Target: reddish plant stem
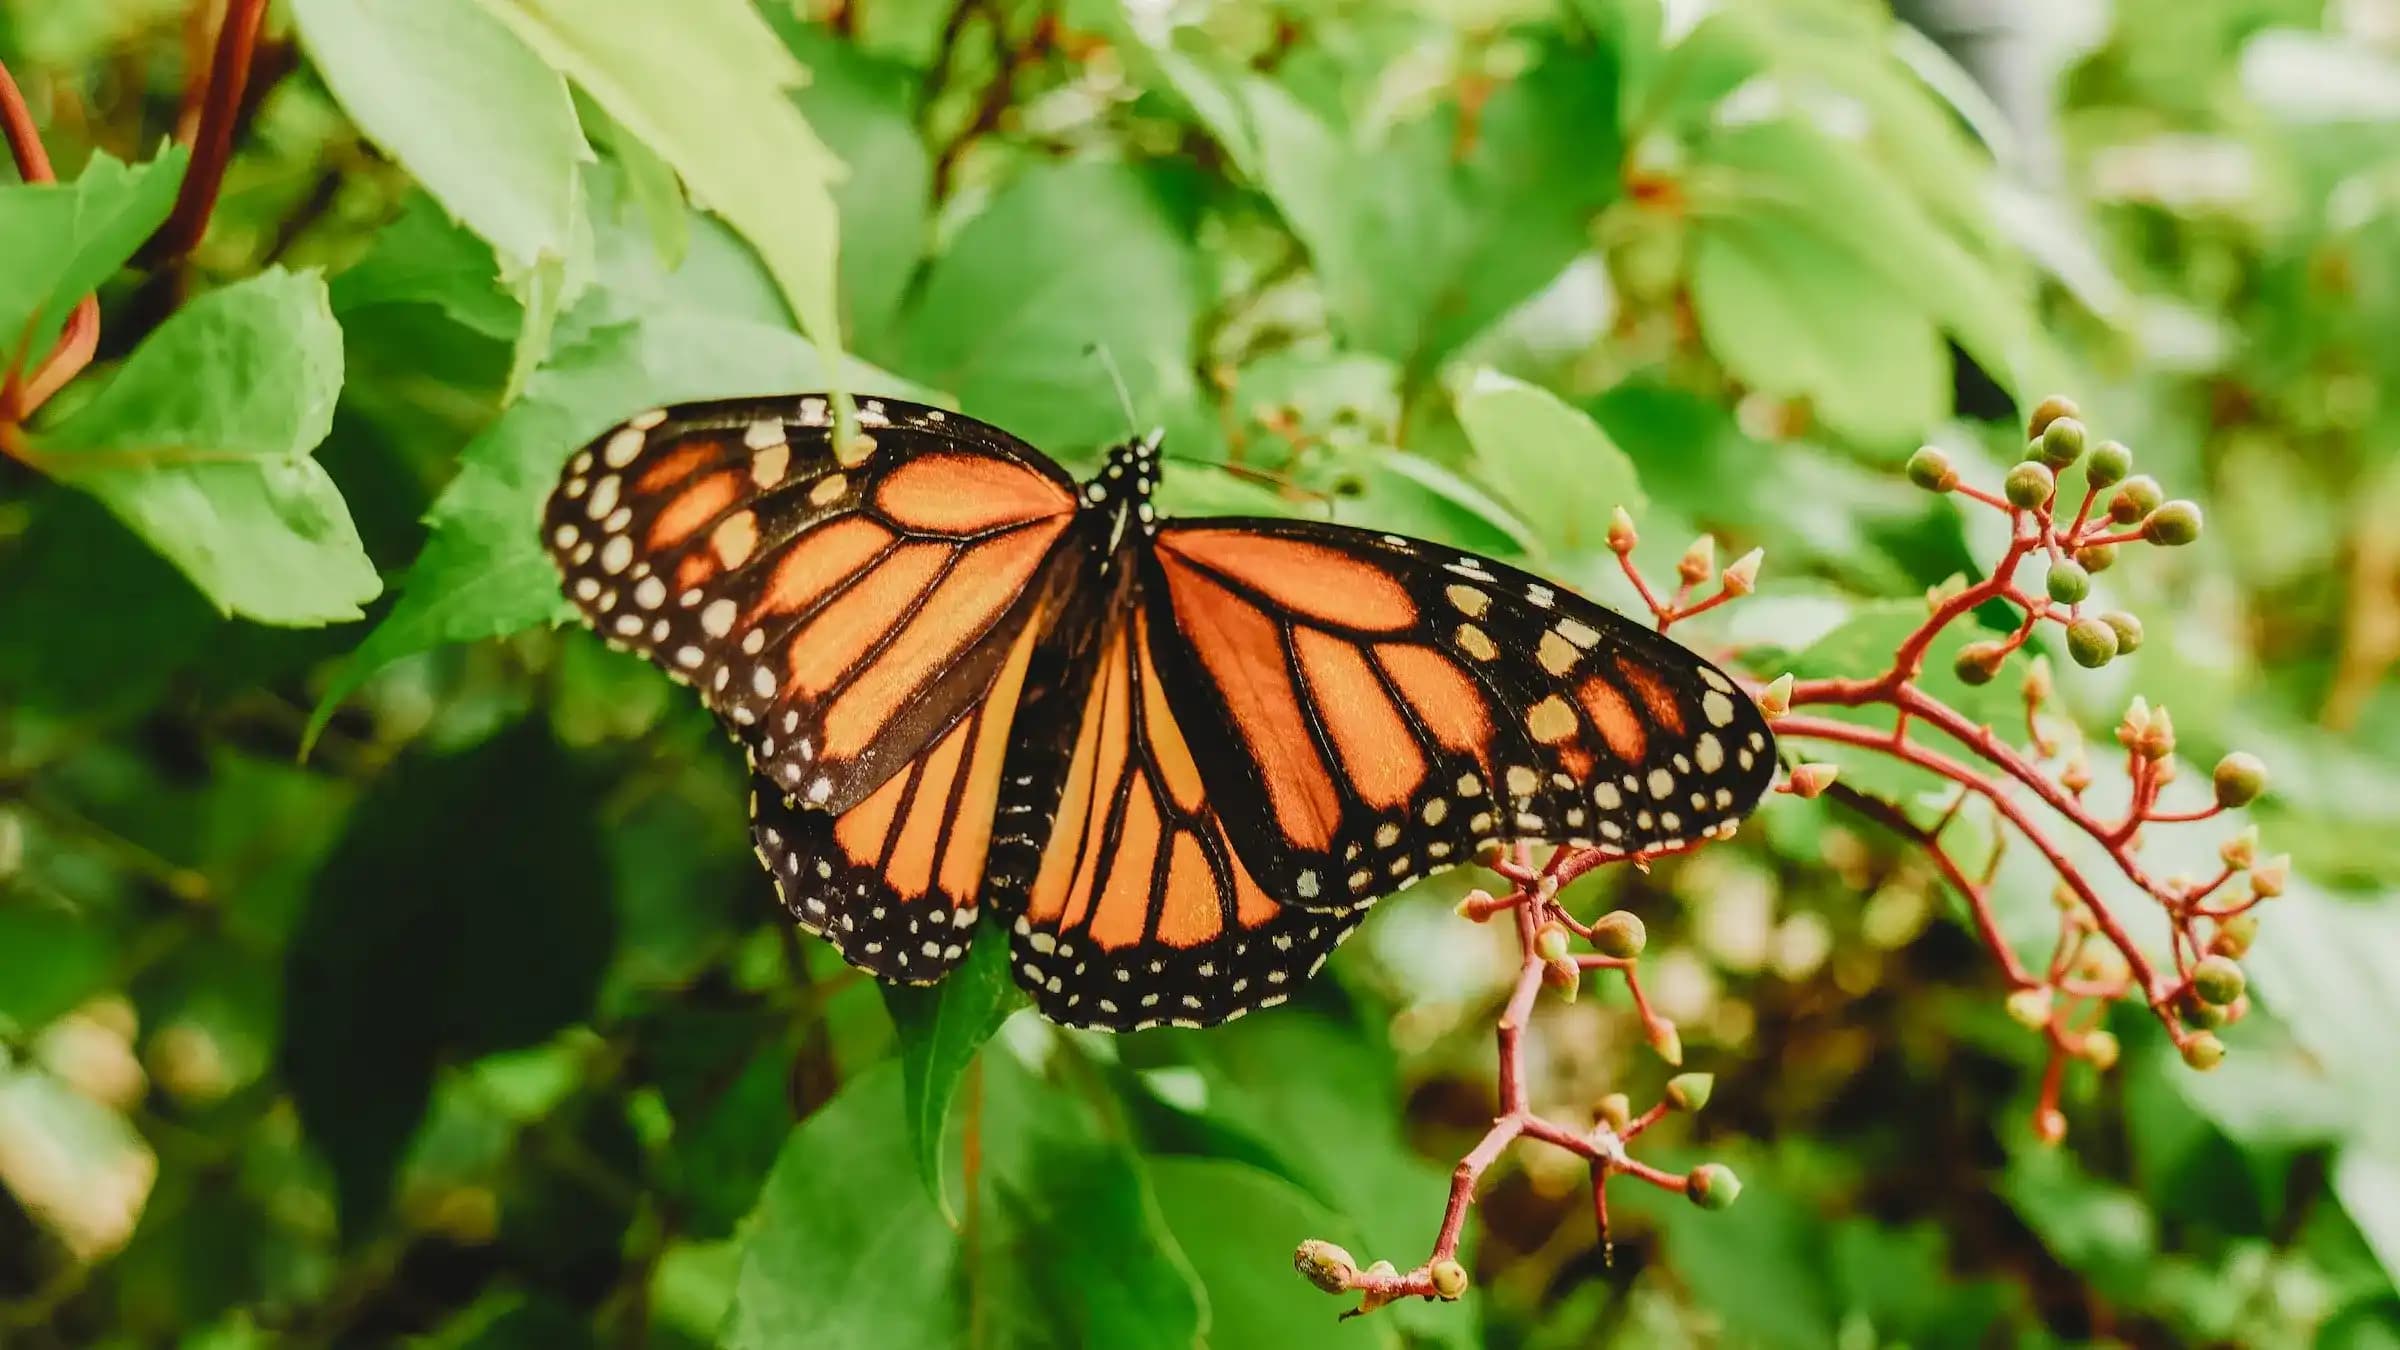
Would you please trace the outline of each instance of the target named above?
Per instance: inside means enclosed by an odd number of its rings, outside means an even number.
[[[89,362],[98,345],[99,317],[96,299],[87,295],[73,308],[53,348],[21,378],[22,361],[30,355],[30,329],[0,380],[0,422],[20,423]],[[5,63],[0,63],[0,124],[22,181],[29,184],[55,183],[55,174],[29,107]]]
[[[187,254],[201,239],[221,188],[265,10],[265,0],[228,0],[219,26],[192,142],[191,157],[171,215],[150,242],[145,253],[152,262],[171,261]]]

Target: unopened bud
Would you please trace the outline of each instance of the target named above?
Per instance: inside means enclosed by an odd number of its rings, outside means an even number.
[[[2124,480],[2131,470],[2132,454],[2128,447],[2114,440],[2104,440],[2093,447],[2086,468],[2087,483],[2092,487],[2105,489]]]
[[[2203,1071],[2212,1070],[2222,1063],[2225,1055],[2225,1048],[2221,1040],[2212,1033],[2204,1031],[2188,1037],[2180,1047],[2182,1058],[2193,1069]]]
[[[1592,926],[1591,940],[1595,948],[1605,955],[1617,960],[1628,960],[1640,957],[1646,946],[1646,928],[1640,917],[1628,911],[1620,909],[1602,915]]]
[[[1486,921],[1498,908],[1496,901],[1488,892],[1478,889],[1469,892],[1454,908],[1454,912],[1460,917],[1479,923]]]
[[[2224,756],[2215,767],[2212,778],[2216,804],[2229,809],[2246,806],[2260,796],[2268,782],[2266,767],[2258,757],[2247,752],[2235,751]]]
[[[2012,506],[2028,510],[2038,508],[2051,497],[2055,490],[2055,475],[2046,465],[2038,462],[2019,463],[2009,471],[2004,480],[2004,494]]]
[[[2105,1072],[2117,1064],[2121,1054],[2121,1047],[2117,1037],[2112,1033],[2103,1029],[2089,1032],[2084,1037],[2081,1044],[2081,1055],[2096,1068]]]
[[[1723,1211],[1735,1202],[1741,1190],[1741,1183],[1733,1170],[1721,1164],[1709,1163],[1696,1168],[1689,1176],[1686,1193],[1694,1203],[1704,1210]]]
[[[2211,954],[2195,964],[2191,977],[2193,990],[2206,1002],[2220,1007],[2228,1005],[2241,997],[2247,985],[2243,970],[2235,960],[2220,954]]]
[[[2039,436],[2042,462],[2054,470],[2063,470],[2081,458],[2087,447],[2087,436],[2083,422],[2073,417],[2060,417],[2049,424]]]
[[[1313,1284],[1328,1293],[1340,1293],[1350,1288],[1358,1273],[1354,1260],[1344,1248],[1327,1241],[1312,1238],[1301,1242],[1295,1254],[1295,1269]]]
[[[2220,920],[2210,943],[2209,951],[2237,960],[2247,955],[2258,931],[2258,919],[2254,913],[2245,912]]]
[[[1646,1029],[1649,1044],[1662,1060],[1672,1066],[1680,1067],[1683,1059],[1682,1045],[1676,1024],[1668,1019],[1660,1017],[1651,1020]]]
[[[1456,1259],[1444,1257],[1431,1263],[1428,1274],[1437,1296],[1446,1301],[1458,1299],[1468,1287],[1469,1279],[1466,1269]]]
[[[2037,705],[2050,698],[2054,691],[2054,679],[2052,668],[2045,655],[2036,653],[2029,661],[2022,685],[2022,695],[2027,703]]]
[[[2205,1030],[2213,1029],[2226,1025],[2229,1019],[2224,1008],[2199,997],[2196,991],[2186,993],[2179,1007],[2182,1019],[2188,1027]]]
[[[2135,747],[2145,758],[2155,761],[2166,760],[2173,752],[2176,744],[2170,711],[2163,704],[2154,710]]]
[[[1638,544],[1639,537],[1633,519],[1622,505],[1613,508],[1606,538],[1611,551],[1621,554],[1630,553]]]
[[[1604,1095],[1595,1106],[1595,1113],[1599,1121],[1607,1126],[1614,1133],[1622,1135],[1630,1128],[1632,1117],[1630,1098],[1622,1092]]]
[[[2291,863],[2290,854],[2275,855],[2254,865],[2249,872],[2250,885],[2255,894],[2262,898],[2274,898],[2282,895],[2288,883]]]
[[[2134,475],[2123,482],[2111,499],[2109,513],[2111,520],[2119,524],[2132,524],[2143,519],[2164,503],[2163,491],[2155,478],[2148,475]]]
[[[2073,400],[2063,395],[2050,395],[2039,402],[2030,417],[2028,425],[2028,436],[2036,438],[2042,437],[2052,424],[2063,418],[2080,418],[2080,409]]]
[[[2096,574],[2107,570],[2117,560],[2118,546],[2114,544],[2100,543],[2083,546],[2072,554],[2076,562],[2090,573]]]
[[[1713,535],[1703,534],[1696,538],[1682,556],[1677,565],[1678,579],[1687,585],[1696,586],[1704,584],[1715,574],[1715,540]]]
[[[2060,783],[2070,794],[2079,794],[2089,788],[2094,780],[2088,758],[2079,747],[2070,756],[2060,773]]]
[[[1554,922],[1543,925],[1536,935],[1536,951],[1543,960],[1553,963],[1569,959],[1571,935],[1565,927]]]
[[[1705,1108],[1713,1092],[1713,1075],[1704,1073],[1686,1073],[1671,1077],[1666,1088],[1666,1097],[1677,1109],[1695,1113]]]
[[[2227,867],[2238,871],[2249,868],[2256,860],[2259,843],[2259,831],[2255,825],[2251,825],[2220,842],[2219,856]]]
[[[2132,697],[2123,716],[2115,729],[2115,736],[2119,744],[2130,750],[2138,747],[2153,715],[2151,707],[2146,698],[2138,694]]]
[[[1953,673],[1961,682],[1971,686],[1979,686],[1990,683],[1995,677],[2008,656],[2009,649],[1996,639],[1969,643],[1962,647],[1954,658]]]
[[[2054,993],[2048,986],[2032,986],[2014,990],[2006,999],[2005,1006],[2010,1018],[2026,1028],[2039,1030],[2050,1023],[2054,1008]]]
[[[1960,474],[1948,455],[1936,447],[1926,446],[1916,451],[1907,464],[1907,475],[1912,483],[1929,491],[1948,492],[1958,485]]]
[[[1778,676],[1763,689],[1757,701],[1757,705],[1763,716],[1772,721],[1785,715],[1789,710],[1794,677],[1788,672]]]
[[[2057,1107],[2045,1105],[2037,1109],[2032,1120],[2038,1140],[2045,1145],[2054,1146],[2064,1141],[2069,1125],[2064,1112]]]
[[[2067,644],[2070,656],[2077,664],[2086,668],[2098,668],[2107,665],[2117,654],[2118,647],[2115,629],[2098,618],[2086,617],[2071,624],[2067,631]]]
[[[2046,580],[2046,590],[2051,600],[2063,604],[2078,604],[2089,595],[2091,584],[2090,574],[2084,567],[2070,560],[2060,560],[2051,565]]]
[[[2141,645],[2144,634],[2143,626],[2137,617],[2128,612],[2111,610],[2103,613],[2098,617],[2114,631],[2117,638],[2117,650],[2120,655],[2136,651]]]
[[[2202,518],[2199,506],[2187,500],[2178,500],[2165,503],[2145,517],[2142,524],[2142,536],[2150,542],[2165,546],[2179,546],[2194,542],[2202,533]]]
[[[1812,799],[1820,795],[1837,780],[1839,770],[1838,765],[1825,762],[1810,762],[1796,766],[1790,772],[1790,780],[1793,793],[1804,799]]]
[[[1570,1004],[1575,1002],[1581,986],[1581,970],[1575,962],[1569,959],[1547,961],[1543,962],[1543,982],[1560,995],[1561,1001]]]
[[[1763,549],[1755,547],[1742,555],[1724,570],[1722,581],[1723,588],[1729,593],[1738,596],[1747,596],[1755,591],[1758,574],[1763,563]]]

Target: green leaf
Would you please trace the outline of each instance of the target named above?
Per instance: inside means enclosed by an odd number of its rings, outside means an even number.
[[[903,370],[957,396],[963,409],[1057,453],[1123,438],[1126,420],[1094,347],[1106,348],[1123,373],[1138,412],[1152,417],[1192,399],[1192,334],[1199,315],[1199,262],[1189,240],[1195,184],[1185,176],[1098,162],[1038,166],[1025,172],[963,226],[948,252],[933,266],[905,325]]]
[[[829,357],[841,347],[836,301],[837,215],[831,191],[843,168],[813,133],[788,94],[804,74],[751,6],[741,0],[687,0],[667,24],[645,0],[478,0],[676,170],[695,203],[721,216],[756,247],[803,327]]]
[[[811,72],[810,82],[796,97],[802,111],[842,163],[857,167],[833,189],[841,235],[839,282],[847,329],[854,347],[867,352],[882,352],[929,241],[933,161],[918,128],[917,71],[869,55],[823,28],[811,27],[794,34],[794,50]]]
[[[1457,415],[1473,447],[1483,474],[1543,541],[1569,553],[1604,549],[1613,507],[1622,507],[1638,518],[1647,504],[1633,462],[1590,417],[1545,390],[1487,369],[1476,372],[1455,404]]]
[[[942,1152],[949,1109],[978,1052],[1025,999],[1010,975],[1007,946],[992,932],[976,943],[962,966],[935,986],[884,985],[881,993],[898,1032],[903,1062],[906,1123],[920,1181],[949,1219],[956,1217],[945,1187]]]
[[[310,453],[328,432],[342,377],[342,343],[320,277],[277,268],[199,298],[162,323],[91,400],[34,440],[44,468],[95,496],[183,571],[222,611],[277,624],[300,626],[355,619],[381,586],[336,485]]]
[[[1895,455],[1914,445],[1950,408],[1950,367],[1939,332],[1922,310],[1845,247],[1817,233],[1808,221],[1784,213],[1772,219],[1761,213],[1704,221],[1694,242],[1690,281],[1693,306],[1709,347],[1737,379],[1766,394],[1809,400],[1815,414],[1839,432]]]
[[[1345,1306],[1300,1278],[1286,1261],[1274,1260],[1279,1245],[1295,1246],[1304,1236],[1332,1241],[1368,1260],[1353,1223],[1278,1176],[1240,1162],[1200,1157],[1155,1158],[1146,1170],[1166,1223],[1191,1263],[1209,1302],[1208,1344],[1250,1350],[1312,1350],[1325,1344],[1324,1318]],[[1402,1344],[1397,1323],[1379,1316],[1343,1329],[1342,1341],[1389,1350]]]
[[[26,1036],[105,986],[110,976],[117,945],[107,927],[86,916],[29,904],[0,904],[0,1028],[13,1038]],[[9,828],[21,828],[11,819]]]
[[[962,1344],[967,1322],[959,1291],[964,1272],[957,1238],[912,1176],[915,1168],[903,1118],[901,1073],[886,1063],[855,1080],[792,1133],[764,1184],[750,1219],[730,1316],[721,1332],[722,1344],[735,1350],[802,1345],[848,1350],[889,1345]]]
[[[580,166],[594,159],[579,127],[565,81],[473,0],[296,0],[293,15],[313,62],[349,115],[367,136],[411,173],[448,211],[495,250],[503,280],[525,307],[508,389],[513,394],[544,354],[557,316],[589,278],[591,246],[582,201]]]
[[[611,424],[645,408],[696,399],[784,393],[827,386],[817,350],[785,330],[711,315],[666,311],[643,320],[598,328],[535,375],[523,397],[461,452],[459,472],[437,498],[427,520],[431,537],[401,585],[401,597],[331,685],[309,722],[311,740],[341,699],[377,670],[404,656],[448,643],[480,640],[566,620],[571,615],[536,529],[542,504],[570,451]],[[847,364],[844,385],[855,391],[924,399],[925,391],[855,362]],[[607,302],[607,292],[594,291],[595,303]]]
[[[351,1232],[382,1209],[391,1174],[427,1107],[436,1070],[445,1057],[533,1045],[588,1013],[614,938],[609,874],[600,854],[592,787],[541,730],[520,727],[459,755],[408,759],[383,776],[351,816],[350,826],[317,874],[285,959],[283,1073],[303,1125],[332,1166],[343,1220]]]
[[[0,186],[0,257],[9,261],[0,271],[0,368],[17,358],[22,341],[28,366],[50,350],[70,310],[128,261],[171,212],[188,154],[171,144],[152,162],[131,166],[97,152],[72,183]]]

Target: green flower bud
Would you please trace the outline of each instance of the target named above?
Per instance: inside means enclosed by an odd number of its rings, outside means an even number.
[[[1965,684],[1976,686],[1987,684],[1994,678],[2006,659],[2007,649],[1999,641],[1981,641],[1968,644],[1960,650],[1954,660],[1954,674]]]
[[[2142,534],[2147,541],[2164,546],[2179,546],[2194,542],[2201,534],[2202,518],[2199,506],[2187,500],[2177,500],[2166,503],[2150,513],[2142,522]]]
[[[1678,1029],[1672,1021],[1662,1017],[1654,1020],[1647,1029],[1648,1040],[1655,1053],[1668,1064],[1679,1067],[1683,1060],[1683,1049]]]
[[[2213,783],[2216,803],[2222,807],[2235,808],[2245,806],[2259,797],[2267,784],[2267,771],[2262,761],[2250,753],[2237,751],[2228,754],[2219,761],[2213,772]]]
[[[2243,969],[2232,959],[2219,953],[2201,958],[2192,971],[2192,986],[2197,995],[2207,1003],[2221,1007],[2228,1005],[2241,997],[2247,985]]]
[[[1694,1203],[1705,1210],[1722,1211],[1728,1208],[1738,1199],[1742,1184],[1732,1170],[1722,1164],[1710,1163],[1695,1169],[1690,1176],[1687,1185],[1687,1194]]]
[[[2089,572],[2077,563],[2065,560],[2052,563],[2046,580],[2047,592],[2052,600],[2062,604],[2077,604],[2088,596],[2091,583]]]
[[[2199,997],[2194,992],[2186,995],[2179,1008],[2183,1020],[2188,1026],[2198,1029],[2213,1029],[2225,1025],[2228,1020],[2226,1010]]]
[[[2053,1014],[2054,1002],[2053,990],[2046,986],[2032,986],[2015,990],[2006,999],[2005,1006],[2010,1018],[2026,1028],[2038,1030],[2048,1025]]]
[[[2114,440],[2106,440],[2093,447],[2086,468],[2087,481],[2092,487],[2105,489],[2124,480],[2131,471],[2132,455],[2128,447]]]
[[[2028,510],[2037,508],[2050,498],[2055,490],[2055,474],[2045,465],[2037,462],[2021,463],[2010,470],[2004,481],[2004,493],[2008,501],[2015,507]]]
[[[1295,1254],[1295,1269],[1312,1283],[1328,1293],[1341,1293],[1349,1287],[1349,1281],[1358,1274],[1354,1260],[1346,1250],[1330,1242],[1318,1239],[1309,1239],[1300,1244]]]
[[[2050,426],[2061,418],[2080,418],[2080,409],[2074,401],[2062,395],[2053,395],[2043,399],[2033,412],[2029,421],[2029,436],[2037,438],[2043,436]]]
[[[2115,632],[2117,640],[2117,650],[2119,654],[2128,654],[2140,648],[2144,633],[2143,626],[2137,617],[2125,611],[2106,611],[2098,617]]]
[[[2120,524],[2131,524],[2142,519],[2163,503],[2163,492],[2155,478],[2148,475],[2136,475],[2125,480],[2110,501],[2109,518]]]
[[[2247,954],[2258,932],[2258,919],[2254,913],[2244,912],[2220,921],[2209,946],[2212,952],[2237,960]]]
[[[1705,1108],[1713,1093],[1713,1075],[1704,1073],[1688,1073],[1677,1075],[1669,1080],[1666,1089],[1666,1097],[1678,1109],[1695,1113]]]
[[[2063,470],[2081,458],[2086,448],[2087,440],[2083,422],[2073,417],[2061,417],[2052,421],[2040,435],[2041,461],[2054,470]]]
[[[1599,1121],[1607,1126],[1614,1132],[1621,1135],[1630,1127],[1632,1116],[1629,1097],[1622,1092],[1606,1094],[1596,1105],[1595,1113]]]
[[[2119,554],[2117,545],[2104,543],[2087,545],[2076,550],[2073,556],[2078,563],[2091,573],[2099,573],[2111,567]]]
[[[2203,1031],[2187,1039],[2181,1047],[2181,1054],[2186,1063],[2195,1070],[2206,1071],[2214,1069],[2224,1060],[2225,1048],[2221,1040],[2213,1034]]]
[[[1431,1263],[1428,1274],[1437,1294],[1443,1300],[1455,1300],[1463,1294],[1469,1283],[1468,1274],[1462,1264],[1453,1258],[1442,1258]]]
[[[1592,940],[1595,948],[1605,955],[1618,960],[1628,960],[1640,957],[1646,946],[1646,927],[1638,916],[1626,910],[1614,910],[1600,917],[1592,926]]]
[[[1543,925],[1536,935],[1536,950],[1543,960],[1554,964],[1568,959],[1570,948],[1570,935],[1562,925],[1551,923]]]
[[[1907,463],[1906,471],[1911,483],[1930,491],[1945,492],[1954,489],[1959,480],[1959,473],[1952,461],[1944,452],[1935,447],[1925,446],[1916,451]]]
[[[2077,664],[2086,668],[2101,668],[2116,656],[2118,649],[2117,634],[2113,627],[2098,618],[2086,617],[2073,622],[2067,630],[2067,643],[2070,656]]]
[[[2253,891],[2262,899],[2271,899],[2282,895],[2288,884],[2291,862],[2289,853],[2275,855],[2254,865],[2249,871],[2249,879]]]
[[[2121,1047],[2117,1037],[2112,1033],[2105,1030],[2095,1030],[2084,1035],[2081,1050],[2083,1057],[2103,1072],[2115,1066],[2120,1057]]]

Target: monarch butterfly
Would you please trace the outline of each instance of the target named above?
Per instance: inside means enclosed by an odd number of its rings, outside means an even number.
[[[1162,519],[1153,506],[1160,436],[1120,443],[1086,484],[1007,432],[952,412],[888,399],[859,401],[859,437],[838,452],[827,395],[694,403],[637,415],[571,456],[546,507],[545,539],[574,607],[602,636],[693,686],[748,753],[755,848],[793,919],[878,979],[929,984],[959,965],[987,909],[1004,924],[1015,977],[1054,1021],[1113,1029],[1214,1023],[1283,1001],[1352,930],[1373,901],[1507,838],[1537,838],[1641,855],[1729,830],[1769,783],[1774,748],[1762,715],[1731,679],[1699,656],[1589,600],[1503,564],[1432,543],[1323,523],[1254,518]]]

